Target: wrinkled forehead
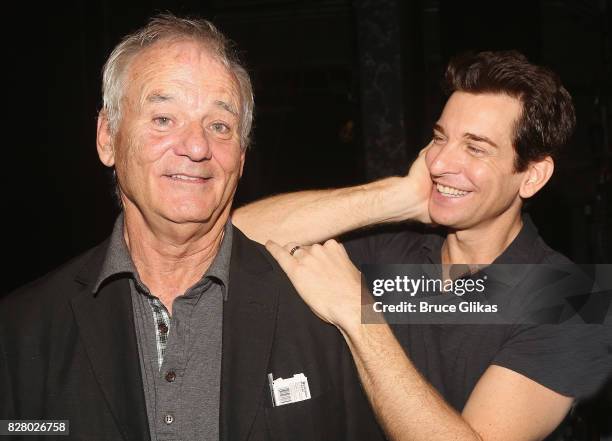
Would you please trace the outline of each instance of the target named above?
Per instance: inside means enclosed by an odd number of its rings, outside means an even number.
[[[523,109],[522,102],[518,99],[502,93],[473,93],[458,91],[452,94],[446,103],[438,121],[439,125],[456,136],[463,136],[467,134],[477,134],[503,141],[512,142],[516,125],[522,114]]]
[[[182,99],[201,100],[205,96],[209,96],[226,103],[237,111],[240,107],[240,90],[236,76],[215,52],[213,48],[203,42],[183,39],[157,42],[139,52],[133,57],[126,70],[124,82],[125,88],[124,98],[129,100],[133,104],[143,104],[153,95],[175,94],[178,89],[183,94]]]

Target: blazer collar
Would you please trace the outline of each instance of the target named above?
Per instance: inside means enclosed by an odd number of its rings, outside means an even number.
[[[124,277],[107,280],[96,296],[90,288],[83,291],[71,299],[71,304],[80,335],[95,376],[111,411],[125,440],[149,440],[150,436],[134,325],[129,282]],[[98,275],[108,247],[108,240],[95,249],[86,263],[75,278],[79,283],[92,286]]]
[[[224,305],[220,422],[221,440],[246,440],[265,395],[266,379],[276,323],[279,290],[287,281],[263,246],[250,240],[239,230],[233,227],[233,237],[228,301]],[[126,440],[150,439],[131,302],[129,282],[123,278],[109,278],[95,296],[89,288],[72,300],[73,311],[96,376],[112,411]],[[93,286],[99,275],[109,244],[107,240],[96,248],[75,278],[80,283]]]
[[[255,420],[257,411],[266,395],[265,387],[276,322],[278,299],[278,291],[282,285],[282,274],[273,263],[273,259],[262,246],[248,239],[239,229],[234,229],[234,238],[230,270],[230,295],[224,306],[223,331],[223,353],[222,366],[220,427],[222,440],[242,441],[246,439]]]

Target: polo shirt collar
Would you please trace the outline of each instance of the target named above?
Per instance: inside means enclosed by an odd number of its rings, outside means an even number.
[[[538,246],[538,242],[539,236],[538,231],[531,218],[527,213],[523,213],[522,218],[522,227],[518,234],[510,244],[493,262],[493,264],[503,264],[505,267],[498,267],[496,272],[494,267],[482,270],[485,272],[495,271],[495,276],[497,280],[506,284],[511,285],[521,278],[524,272],[524,264],[541,262],[543,256],[542,251],[542,247]],[[426,234],[423,239],[422,244],[422,250],[425,261],[430,264],[441,265],[441,252],[445,237],[442,230],[436,232],[439,234]],[[521,265],[509,265],[511,264],[523,264]]]
[[[523,212],[522,219],[522,227],[518,234],[506,249],[494,260],[493,264],[512,264],[517,263],[521,264],[537,262],[540,258],[536,244],[539,237],[538,231],[529,214]],[[422,243],[423,256],[432,264],[441,264],[441,251],[445,238],[442,230],[435,233],[424,235]]]
[[[130,255],[123,235],[124,225],[124,216],[122,211],[116,219],[110,238],[108,246],[101,270],[91,292],[97,294],[101,286],[109,279],[121,276],[125,276],[132,277],[139,282],[138,274]]]
[[[535,263],[540,260],[538,254],[539,248],[535,245],[539,237],[538,230],[528,214],[524,213],[522,216],[522,227],[519,233],[507,248],[503,252],[503,253],[494,260],[493,264],[518,264]]]
[[[110,238],[108,246],[104,260],[97,279],[92,289],[92,293],[97,294],[101,287],[107,280],[118,277],[125,276],[133,278],[138,286],[144,286],[141,281],[130,254],[124,238],[124,215],[122,211],[116,219]],[[221,283],[223,292],[224,300],[227,300],[229,281],[229,274],[233,237],[233,227],[229,218],[224,227],[224,235],[219,249],[209,268],[197,284],[205,283],[207,279],[213,279]]]

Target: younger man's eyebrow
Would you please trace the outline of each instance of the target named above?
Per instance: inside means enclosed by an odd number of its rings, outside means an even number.
[[[483,142],[488,144],[495,148],[499,148],[497,144],[488,137],[467,132],[463,136],[464,138],[478,142]],[[433,131],[437,131],[444,135],[446,135],[444,128],[440,124],[436,123],[433,127]]]
[[[433,131],[437,131],[445,135],[445,131],[443,127],[440,124],[436,123],[435,123],[433,127]]]
[[[490,139],[485,136],[473,134],[471,133],[465,133],[464,136],[466,138],[474,141],[487,143],[493,147],[498,148],[498,145]]]

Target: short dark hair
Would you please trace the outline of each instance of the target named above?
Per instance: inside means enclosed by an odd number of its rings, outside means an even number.
[[[456,91],[472,93],[502,93],[520,100],[522,104],[522,113],[516,123],[513,143],[516,153],[515,169],[519,172],[525,170],[530,162],[540,160],[547,156],[557,157],[561,148],[566,144],[573,132],[575,125],[575,114],[571,96],[561,83],[559,76],[550,70],[530,63],[524,55],[516,51],[501,51],[493,52],[487,51],[476,53],[468,53],[457,56],[450,61],[445,74],[446,91],[449,95]]]

